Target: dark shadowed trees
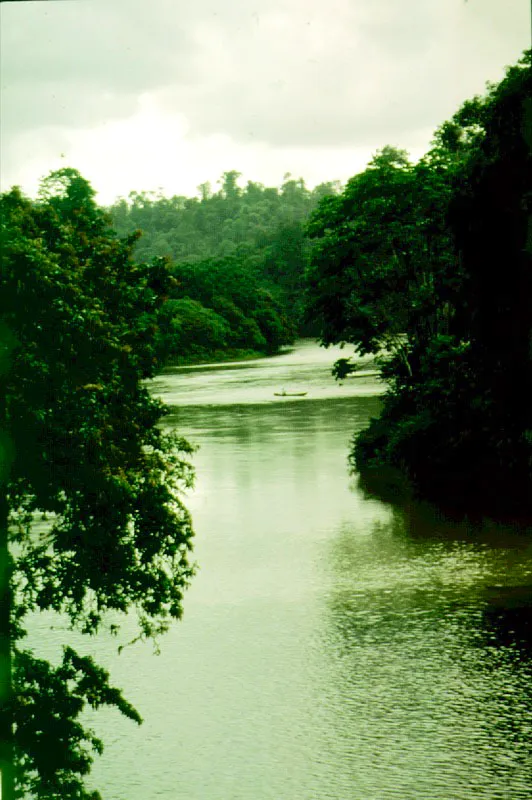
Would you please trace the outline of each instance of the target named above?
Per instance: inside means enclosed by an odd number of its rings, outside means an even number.
[[[27,615],[50,610],[66,616],[74,628],[91,634],[107,626],[107,614],[112,611],[115,629],[121,615],[137,613],[140,638],[154,637],[181,615],[183,594],[190,578],[191,522],[181,495],[192,479],[188,443],[160,428],[166,408],[150,396],[143,380],[152,377],[161,362],[157,344],[172,280],[163,258],[139,266],[131,258],[135,237],[120,241],[110,229],[107,218],[95,204],[91,187],[75,170],[63,169],[44,181],[39,202],[29,202],[16,188],[2,196],[2,256],[0,280],[1,359],[1,446],[0,565],[2,610],[0,622],[2,796],[47,799],[97,797],[83,786],[94,754],[101,751],[102,742],[79,721],[85,706],[113,705],[138,723],[139,714],[109,682],[107,673],[89,657],[66,646],[58,663],[49,663],[23,646]],[[34,523],[45,512],[48,523],[36,529]]]
[[[308,315],[319,322],[324,344],[348,342],[383,359],[382,371],[389,384],[382,414],[355,440],[353,458],[360,470],[398,467],[424,495],[465,507],[479,504],[496,512],[523,511],[532,498],[532,313],[530,303],[532,284],[532,129],[530,52],[484,95],[466,102],[451,119],[438,128],[431,151],[414,167],[392,148],[381,150],[363,173],[351,179],[342,195],[323,199],[309,223],[309,234],[313,241],[308,279]],[[347,374],[352,366],[344,361],[337,366],[337,375]]]

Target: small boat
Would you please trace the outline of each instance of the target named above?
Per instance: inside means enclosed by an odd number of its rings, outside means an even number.
[[[309,392],[287,392],[284,390],[281,392],[274,392],[274,396],[283,397],[302,397],[306,396]]]

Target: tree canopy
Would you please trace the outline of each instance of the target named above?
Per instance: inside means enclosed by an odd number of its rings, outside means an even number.
[[[44,180],[39,199],[33,203],[15,189],[1,196],[2,260],[0,280],[1,372],[2,497],[0,507],[0,551],[2,608],[0,647],[3,691],[1,745],[3,797],[54,799],[61,797],[96,798],[83,784],[94,753],[101,752],[102,742],[78,720],[84,707],[112,704],[138,723],[140,716],[108,681],[108,674],[90,658],[67,647],[59,664],[48,663],[23,646],[27,614],[50,610],[67,616],[75,628],[91,634],[107,624],[107,611],[118,615],[137,612],[140,638],[156,636],[182,614],[183,593],[194,571],[189,560],[193,531],[182,497],[192,480],[188,443],[174,434],[165,433],[160,424],[167,409],[150,395],[144,381],[155,374],[161,362],[160,336],[167,323],[165,307],[173,281],[164,258],[137,265],[131,256],[137,237],[117,238],[104,212],[96,206],[91,186],[73,169],[63,169]],[[45,512],[48,523],[43,533],[34,531],[34,522]]]
[[[202,346],[198,341],[193,352],[186,349],[177,352],[180,360],[197,360],[203,357],[245,352],[272,353],[282,344],[290,343],[296,334],[312,332],[312,327],[302,323],[304,276],[308,261],[309,243],[305,235],[305,225],[309,215],[321,198],[340,190],[336,182],[323,184],[310,191],[301,180],[296,180],[287,174],[281,188],[266,187],[250,180],[243,189],[239,184],[240,174],[233,170],[222,175],[219,191],[214,192],[208,183],[199,187],[199,197],[165,197],[143,192],[132,192],[127,200],[119,200],[109,210],[117,230],[123,237],[139,229],[143,234],[136,244],[135,255],[142,260],[166,254],[172,261],[172,272],[177,282],[172,295],[175,299],[195,301],[224,319],[228,327],[227,335]]]
[[[443,497],[468,505],[474,498],[492,498],[498,509],[522,507],[532,495],[532,416],[530,411],[532,318],[530,303],[532,273],[530,231],[532,125],[530,53],[526,53],[498,85],[489,85],[486,95],[468,101],[436,131],[430,152],[414,166],[402,152],[388,146],[376,154],[365,171],[350,180],[342,194],[324,199],[309,220],[308,233],[313,243],[307,277],[307,316],[318,322],[323,344],[350,342],[362,353],[373,353],[382,360],[382,371],[389,384],[382,414],[354,444],[354,461],[359,469],[389,465],[399,467],[425,495],[434,496],[438,487]],[[335,366],[339,376],[348,374],[354,366],[344,359]],[[503,482],[504,492],[494,496],[490,489],[494,482]]]

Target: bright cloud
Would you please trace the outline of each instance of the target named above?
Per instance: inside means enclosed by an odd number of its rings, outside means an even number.
[[[529,3],[524,0],[402,0],[254,0],[194,0],[71,0],[67,2],[2,3],[2,81],[1,176],[3,189],[17,182],[32,193],[41,176],[63,164],[75,166],[94,184],[103,203],[132,190],[162,189],[165,193],[191,194],[202,181],[216,182],[224,170],[236,169],[249,179],[277,185],[287,171],[313,185],[324,180],[345,179],[361,168],[376,149],[388,143],[405,148],[417,157],[425,150],[435,127],[453,113],[464,99],[482,91],[487,80],[500,80],[505,65],[515,62],[529,42]]]

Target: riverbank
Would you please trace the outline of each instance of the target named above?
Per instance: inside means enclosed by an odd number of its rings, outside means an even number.
[[[195,355],[172,357],[165,364],[166,367],[198,366],[217,363],[222,364],[232,362],[244,362],[252,360],[262,359],[282,354],[291,348],[293,345],[286,345],[273,352],[263,352],[250,349],[246,350],[240,349],[218,350],[211,353],[205,353]]]

